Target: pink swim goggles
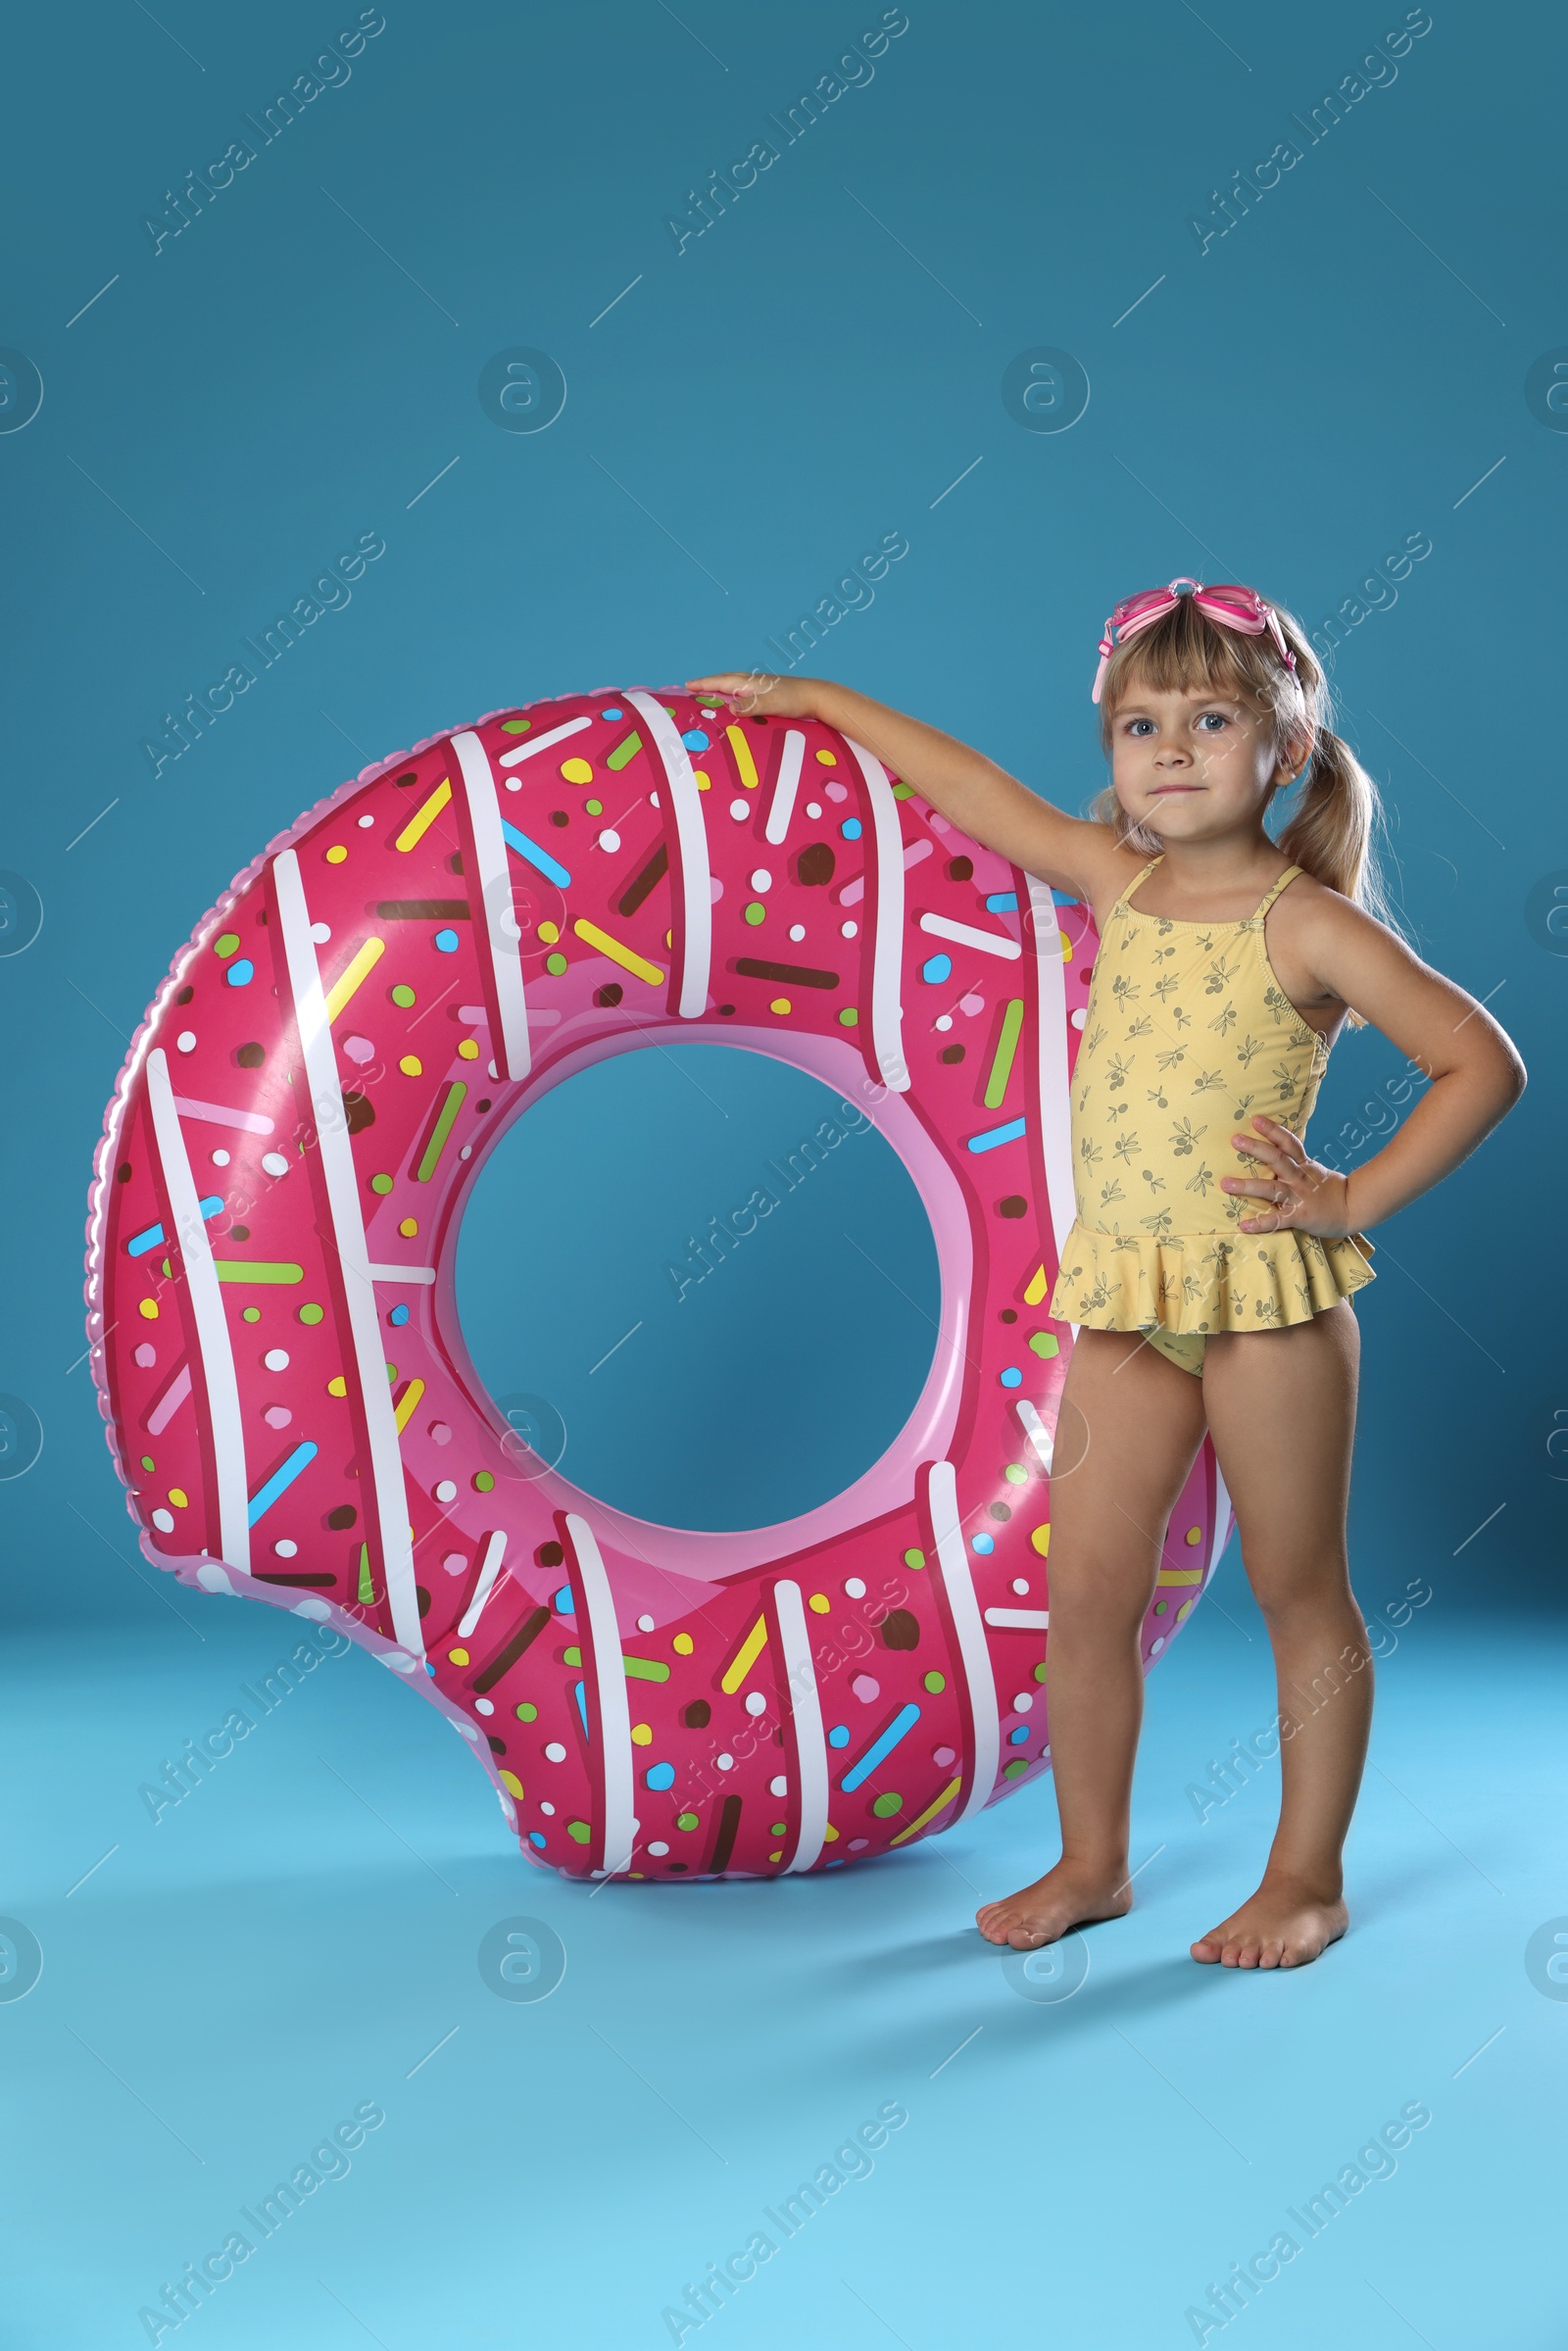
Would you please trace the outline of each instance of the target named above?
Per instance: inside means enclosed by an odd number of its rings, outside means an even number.
[[[1101,658],[1092,692],[1092,702],[1099,704],[1107,663],[1114,650],[1172,611],[1183,595],[1190,595],[1206,616],[1218,624],[1243,633],[1261,634],[1265,628],[1272,633],[1285,664],[1294,674],[1297,664],[1274,610],[1252,588],[1227,583],[1207,587],[1182,575],[1163,588],[1142,592],[1120,601],[1107,620],[1099,648]]]

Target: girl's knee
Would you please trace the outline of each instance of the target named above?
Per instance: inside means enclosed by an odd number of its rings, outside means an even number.
[[[1050,1582],[1050,1612],[1053,1637],[1064,1630],[1099,1629],[1134,1632],[1141,1624],[1154,1593],[1155,1570],[1153,1560],[1114,1561],[1088,1556],[1071,1562],[1053,1560]]]
[[[1349,1583],[1348,1562],[1344,1558],[1273,1561],[1261,1569],[1244,1561],[1254,1599],[1272,1634],[1287,1632],[1295,1624],[1313,1624],[1328,1619],[1338,1622],[1361,1621]]]

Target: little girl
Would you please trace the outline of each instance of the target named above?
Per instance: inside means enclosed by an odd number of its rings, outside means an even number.
[[[955,824],[1025,871],[1091,905],[1102,941],[1070,1094],[1077,1216],[1063,1249],[1050,1311],[1078,1328],[1060,1403],[1054,1477],[1047,1691],[1062,1852],[1043,1878],[976,1914],[988,1940],[1028,1949],[1129,1909],[1130,1792],[1144,1692],[1138,1635],[1151,1602],[1168,1518],[1207,1429],[1234,1507],[1246,1569],[1272,1639],[1278,1685],[1283,1788],[1279,1825],[1259,1889],[1190,1947],[1195,1960],[1246,1967],[1304,1964],[1347,1930],[1341,1859],[1368,1742],[1372,1675],[1366,1630],[1348,1582],[1346,1520],[1360,1342],[1349,1295],[1374,1278],[1363,1229],[1396,1213],[1456,1167],[1515,1102],[1526,1079],[1517,1052],[1482,1004],[1416,957],[1384,921],[1370,856],[1376,788],[1331,726],[1325,679],[1299,622],[1250,589],[1180,580],[1123,601],[1106,624],[1094,690],[1112,779],[1084,821],[1057,810],[980,754],[941,731],[833,682],[721,674],[689,683],[724,695],[732,711],[817,717],[867,748]],[[1382,1151],[1345,1176],[1310,1158],[1302,1139],[1332,1044],[1347,1019],[1379,1028],[1432,1082]],[[1274,799],[1300,780],[1300,797],[1276,841],[1266,826]]]

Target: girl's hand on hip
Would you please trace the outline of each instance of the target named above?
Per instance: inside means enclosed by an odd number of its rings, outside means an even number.
[[[1232,1133],[1233,1148],[1258,1161],[1266,1172],[1254,1177],[1221,1177],[1221,1188],[1228,1193],[1249,1196],[1265,1203],[1262,1211],[1240,1222],[1240,1231],[1261,1233],[1294,1230],[1329,1239],[1348,1236],[1348,1179],[1307,1156],[1301,1137],[1265,1115],[1255,1115],[1252,1121],[1254,1135]]]
[[[763,670],[745,673],[725,672],[686,680],[687,691],[723,694],[733,715],[764,714],[785,717],[809,717],[815,714],[814,692],[820,682],[808,678],[785,678]]]

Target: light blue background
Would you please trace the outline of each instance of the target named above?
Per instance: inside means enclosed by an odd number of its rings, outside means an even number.
[[[1527,1936],[1567,1902],[1548,1678],[1568,1486],[1560,1169],[1567,962],[1526,919],[1532,890],[1568,866],[1556,704],[1567,439],[1526,405],[1526,371],[1562,344],[1561,17],[1442,8],[1398,67],[1205,253],[1188,227],[1403,11],[918,5],[875,69],[679,256],[662,222],[879,15],[823,5],[396,6],[353,67],[156,258],[139,222],[355,19],[286,3],[256,16],[172,1],[38,12],[10,30],[5,343],[42,370],[42,411],[0,444],[8,687],[2,863],[39,892],[44,930],[1,970],[7,1257],[0,1382],[41,1417],[44,1454],[0,1495],[18,1783],[10,1907],[44,1942],[44,1978],[0,2023],[14,2042],[12,2341],[25,2347],[143,2341],[133,2310],[359,2097],[387,2097],[382,2136],[199,2321],[208,2345],[273,2341],[659,2343],[659,2307],[885,2097],[906,2098],[910,2127],[715,2327],[731,2344],[968,2343],[1025,2327],[1056,2343],[1191,2341],[1180,2312],[1407,2097],[1431,2101],[1435,2126],[1245,2322],[1254,2343],[1466,2341],[1554,2342],[1542,2171],[1561,2160],[1538,2094],[1568,2019],[1523,1973]],[[888,531],[910,548],[813,663],[963,736],[1067,806],[1102,780],[1088,694],[1102,619],[1119,594],[1185,572],[1252,582],[1314,626],[1412,532],[1433,550],[1337,658],[1342,723],[1387,794],[1394,877],[1411,938],[1510,1028],[1534,1081],[1507,1126],[1440,1190],[1377,1231],[1352,1515],[1357,1586],[1370,1608],[1421,1576],[1435,1595],[1394,1666],[1352,1861],[1353,1935],[1298,1981],[1220,1984],[1183,1954],[1258,1866],[1271,1793],[1200,1830],[1182,1785],[1272,1710],[1263,1641],[1234,1559],[1154,1684],[1138,1814],[1146,1903],[1070,2008],[1014,2001],[966,1921],[1053,1849],[1048,1789],[883,1868],[809,1886],[582,1891],[525,1873],[458,1743],[357,1655],[155,1831],[134,1789],[277,1654],[285,1619],[169,1595],[135,1560],[81,1353],[80,1241],[91,1153],[124,1046],[169,960],[236,868],[358,766],[507,701],[751,664]],[[776,1365],[837,1347],[843,1281],[804,1218],[712,1300],[711,1355],[621,1352],[588,1379],[631,1276],[625,1257],[548,1267],[583,1453],[652,1506],[671,1472],[667,1416],[638,1410],[654,1381],[696,1421],[727,1348],[786,1335]],[[640,1059],[540,1111],[525,1196],[563,1217],[628,1137],[666,1172],[628,1222],[643,1280],[720,1200],[682,1072]],[[140,741],[368,530],[387,552],[302,642],[156,781]],[[491,2001],[473,1968],[482,1932],[509,1912],[548,1914],[574,1955],[563,1990],[539,2010]],[[853,1308],[868,1368],[838,1419],[846,1459],[874,1454],[917,1319],[868,1288]],[[479,407],[480,368],[515,344],[553,355],[568,397],[547,432],[503,432]],[[1068,432],[1024,431],[1000,398],[1007,363],[1042,344],[1075,356],[1092,396]],[[792,1082],[759,1063],[724,1095],[736,1168],[797,1139]],[[1371,1034],[1338,1047],[1313,1130],[1325,1147],[1401,1065]],[[760,1451],[722,1470],[737,1510],[781,1506]],[[871,1161],[856,1214],[895,1215],[900,1185]],[[458,2019],[467,2031],[405,2087],[406,2070]]]

